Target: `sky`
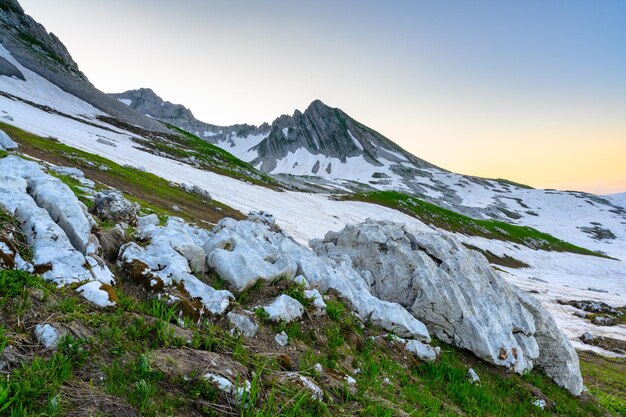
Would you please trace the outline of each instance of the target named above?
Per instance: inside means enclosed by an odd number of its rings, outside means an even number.
[[[626,2],[618,0],[588,1],[573,0],[475,1],[265,0],[54,0],[20,0],[25,10],[62,40],[83,71],[98,88],[108,93],[149,86],[166,100],[188,106],[199,120],[214,124],[261,123],[308,106],[315,98],[337,107],[422,158],[451,171],[493,178],[505,178],[537,187],[591,191],[599,194],[626,192]]]

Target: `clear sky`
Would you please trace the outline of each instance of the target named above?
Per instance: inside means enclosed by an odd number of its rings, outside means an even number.
[[[452,171],[488,177],[502,177],[540,187],[584,190],[601,193],[626,191],[626,0],[480,1],[258,0],[20,0],[25,10],[61,38],[83,71],[97,87],[109,93],[149,86],[165,99],[188,106],[200,120],[216,124],[271,122],[276,116],[303,109],[316,98],[344,111],[422,158]]]

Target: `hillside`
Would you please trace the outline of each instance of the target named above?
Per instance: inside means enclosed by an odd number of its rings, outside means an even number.
[[[15,0],[0,2],[0,238],[0,415],[146,415],[262,415],[448,416],[494,415],[621,416],[626,409],[623,390],[626,353],[626,267],[626,209],[620,195],[607,197],[575,192],[531,189],[508,181],[482,179],[451,173],[425,162],[341,111],[316,100],[305,110],[264,125],[217,126],[197,121],[186,107],[165,102],[148,89],[107,97],[117,104],[108,106],[59,41],[25,14]],[[54,76],[31,62],[40,54],[36,62],[60,61]],[[74,91],[58,78],[76,78]],[[34,38],[26,43],[17,40],[21,30]]]

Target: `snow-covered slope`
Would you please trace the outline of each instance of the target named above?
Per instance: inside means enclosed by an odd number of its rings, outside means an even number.
[[[620,205],[625,208],[626,208],[626,192],[622,193],[620,193],[607,196],[608,199],[612,201],[618,205]]]

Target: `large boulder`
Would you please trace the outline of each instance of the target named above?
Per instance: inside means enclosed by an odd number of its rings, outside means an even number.
[[[537,302],[526,296],[522,298],[519,291],[510,285],[493,270],[484,256],[465,247],[455,238],[434,232],[410,231],[402,224],[369,220],[359,225],[351,225],[339,232],[329,232],[323,240],[315,240],[310,243],[316,254],[338,261],[348,262],[366,281],[372,293],[382,299],[399,303],[427,325],[428,329],[441,340],[469,350],[486,361],[515,370],[520,373],[533,368],[533,364],[542,365],[548,374],[576,395],[582,387],[573,382],[580,379],[575,352],[565,337],[558,329],[549,315]]]

